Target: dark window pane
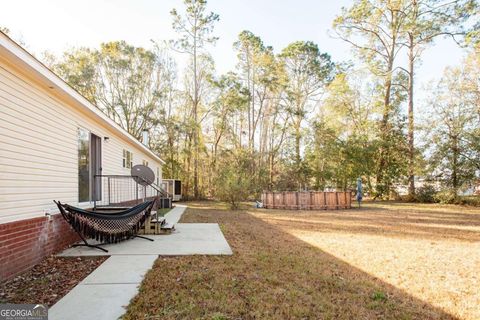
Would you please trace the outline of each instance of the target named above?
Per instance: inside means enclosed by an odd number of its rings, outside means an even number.
[[[175,195],[181,195],[181,181],[179,180],[175,180]]]

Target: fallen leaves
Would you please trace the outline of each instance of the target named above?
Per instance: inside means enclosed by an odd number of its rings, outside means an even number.
[[[19,303],[44,304],[51,306],[65,295],[74,287],[101,264],[107,257],[79,257],[75,258],[50,256],[48,257],[28,271],[6,282],[0,284],[0,303]]]

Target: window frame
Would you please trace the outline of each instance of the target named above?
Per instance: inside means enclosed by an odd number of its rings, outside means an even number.
[[[133,152],[130,151],[126,149],[123,149],[122,166],[126,169],[131,169],[133,166]]]
[[[77,178],[78,176],[77,187],[77,200],[79,204],[89,203],[91,202],[91,198],[90,194],[91,190],[90,180],[91,162],[91,132],[87,129],[79,126],[77,129],[77,167],[78,173]],[[82,132],[86,134],[88,140],[87,151],[88,152],[86,161],[87,161],[86,168],[87,166],[87,173],[88,177],[86,185],[88,189],[87,191],[88,195],[88,199],[81,199],[80,190],[81,189],[80,182],[80,152],[81,140],[80,140]]]

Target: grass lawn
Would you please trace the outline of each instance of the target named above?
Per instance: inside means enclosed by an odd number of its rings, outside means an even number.
[[[246,208],[245,210],[231,211],[221,204],[213,202],[191,202],[181,222],[218,222],[234,252],[234,256],[206,256],[160,257],[143,282],[138,295],[131,301],[125,319],[445,319],[480,319],[480,210],[455,206],[384,203],[367,204],[361,209],[334,211],[287,211]]]
[[[170,208],[159,208],[157,211],[159,216],[162,217],[172,209]]]

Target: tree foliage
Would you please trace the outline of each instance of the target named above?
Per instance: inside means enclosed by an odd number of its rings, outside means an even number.
[[[140,139],[142,130],[149,129],[156,125],[156,119],[152,116],[158,108],[168,89],[169,83],[165,77],[164,62],[153,51],[130,45],[123,41],[102,43],[99,49],[80,48],[67,51],[59,61],[53,63],[52,68],[72,86],[91,102],[95,104],[131,134]]]
[[[229,203],[232,209],[238,209],[240,203],[248,199],[252,186],[252,182],[249,175],[249,169],[251,168],[253,159],[251,157],[247,149],[238,149],[233,153],[230,151],[223,152],[220,158],[219,169],[215,177],[215,185],[217,186],[216,197],[219,199]]]
[[[444,77],[440,80],[432,91],[432,97],[431,101],[434,112],[427,119],[431,146],[431,162],[433,172],[448,184],[456,194],[459,188],[474,180],[477,173],[480,169],[480,142],[479,137],[480,119],[478,111],[478,100],[475,100],[479,93],[478,88],[480,77],[473,81],[470,68],[478,69],[478,59],[473,55],[473,61],[468,59],[463,67],[450,68],[445,71]]]
[[[307,120],[307,116],[311,113],[320,101],[321,96],[328,84],[333,78],[334,65],[329,55],[325,53],[321,53],[317,45],[312,42],[297,41],[289,45],[281,51],[280,58],[284,67],[288,81],[285,90],[284,99],[287,111],[290,115],[292,131],[295,149],[294,153],[296,170],[293,172],[299,186],[304,185],[308,183],[308,176],[304,174],[304,166],[301,154],[302,144],[304,133],[303,123]]]
[[[176,41],[172,41],[173,47],[180,52],[188,53],[190,56],[189,76],[185,84],[190,87],[188,91],[189,97],[191,104],[190,134],[188,148],[192,148],[193,142],[193,149],[188,151],[188,157],[193,156],[193,194],[194,198],[199,198],[201,193],[199,186],[199,157],[201,141],[201,133],[199,119],[199,114],[202,101],[202,89],[209,72],[209,56],[202,52],[206,44],[213,43],[218,39],[210,34],[213,32],[215,22],[219,21],[219,16],[213,12],[207,13],[206,10],[207,1],[203,0],[184,0],[185,11],[181,15],[175,8],[171,12],[173,29],[179,34],[180,38]],[[188,179],[186,185],[188,189],[190,179]],[[191,172],[188,167],[186,173]],[[190,165],[190,159],[186,162]]]
[[[415,174],[437,180],[453,194],[478,179],[480,171],[480,64],[479,51],[475,44],[477,33],[472,27],[478,24],[477,0],[436,1],[432,0],[355,0],[349,8],[344,8],[332,23],[335,35],[353,47],[352,61],[333,61],[328,53],[321,50],[322,45],[309,41],[295,41],[282,48],[273,48],[252,31],[242,30],[233,44],[237,59],[236,69],[218,75],[209,48],[217,39],[212,32],[220,16],[208,11],[206,0],[185,0],[183,11],[171,10],[172,26],[179,37],[165,45],[153,42],[151,48],[135,47],[123,41],[106,43],[97,48],[79,48],[68,50],[60,59],[46,54],[49,65],[73,87],[137,138],[143,129],[148,129],[151,135],[150,144],[165,161],[163,177],[183,179],[185,197],[210,197],[228,201],[234,209],[243,200],[258,198],[262,190],[301,190],[354,189],[359,176],[365,183],[365,191],[376,198],[391,198],[398,188],[409,183],[411,194]],[[422,53],[439,36],[447,36],[468,44],[470,53],[461,66],[449,69],[430,93],[431,98],[420,102],[414,110],[414,77]],[[185,53],[188,58],[186,68],[179,70],[171,51]],[[414,120],[417,109],[429,115],[420,126]],[[431,200],[431,190],[422,188],[420,194]],[[429,142],[422,145],[413,137],[420,134]]]

